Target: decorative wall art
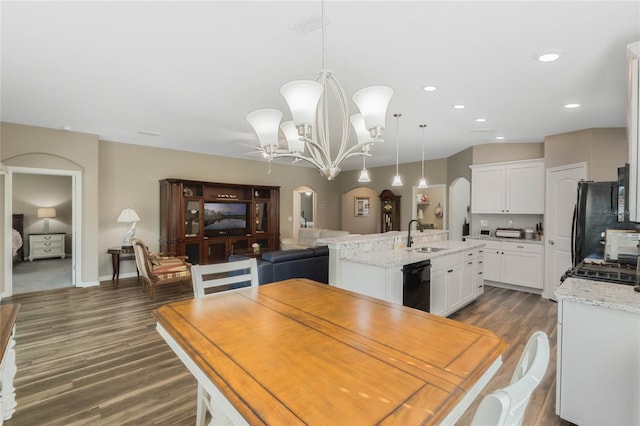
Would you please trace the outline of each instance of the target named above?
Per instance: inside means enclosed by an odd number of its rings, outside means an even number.
[[[360,198],[356,197],[355,200],[355,216],[369,216],[370,205],[369,202],[369,198]]]

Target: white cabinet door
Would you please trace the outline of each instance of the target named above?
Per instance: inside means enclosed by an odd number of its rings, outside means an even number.
[[[484,279],[492,281],[501,281],[501,261],[500,248],[491,248],[485,247],[484,254]]]
[[[559,324],[558,332],[562,333],[558,349],[558,376],[557,411],[561,418],[576,424],[599,425],[640,425],[640,388],[638,379],[640,375],[640,314],[584,304],[562,299],[558,306]]]
[[[472,213],[504,213],[505,205],[505,185],[506,171],[504,166],[475,166],[472,170]]]
[[[507,166],[506,189],[506,197],[505,212],[515,214],[544,214],[544,184],[545,170],[543,161],[537,161],[535,162],[519,163]]]
[[[430,306],[430,313],[444,316],[446,309],[446,278],[447,272],[443,269],[431,269],[431,275]]]
[[[478,257],[471,259],[467,259],[463,267],[463,272],[461,288],[461,295],[462,303],[464,304],[472,300],[475,296],[475,288],[476,283],[475,272],[476,263],[478,262]]]
[[[448,314],[452,313],[462,305],[462,295],[461,290],[463,274],[463,269],[461,263],[446,270],[446,302]]]
[[[542,281],[541,256],[538,254],[525,252],[507,251],[505,250],[501,255],[502,273],[501,282],[533,288],[542,289]]]
[[[472,166],[472,214],[544,214],[544,160],[540,159]]]

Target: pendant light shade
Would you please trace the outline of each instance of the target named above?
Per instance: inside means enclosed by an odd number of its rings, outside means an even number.
[[[397,113],[393,115],[396,117],[396,173],[394,177],[391,186],[402,186],[403,184],[402,180],[399,174],[398,166],[399,160],[399,118],[403,114]]]
[[[360,175],[358,179],[358,182],[365,183],[370,182],[370,178],[367,171],[365,163],[366,156],[363,156],[363,167],[360,173]]]
[[[424,162],[425,140],[425,130],[427,126],[426,124],[422,124],[418,126],[422,129],[423,136],[422,151],[422,167],[421,178],[417,187],[423,189],[428,187],[426,180],[424,176]]]

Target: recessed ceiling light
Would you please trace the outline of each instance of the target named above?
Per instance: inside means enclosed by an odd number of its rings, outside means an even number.
[[[535,59],[541,62],[552,62],[557,60],[561,57],[558,53],[554,52],[549,52],[545,53],[534,56]]]
[[[432,92],[437,90],[437,87],[435,86],[428,85],[423,87],[423,90],[428,92]]]
[[[496,136],[496,138],[494,139],[499,140],[503,140],[506,138],[503,136]]]
[[[71,131],[72,129],[73,128],[69,125],[64,125],[63,128],[63,130],[67,131]]]
[[[456,109],[464,109],[465,107],[466,106],[459,104],[453,105],[453,108]]]
[[[579,108],[581,105],[577,103],[570,103],[563,106],[568,109],[572,109]]]
[[[486,119],[484,118],[476,118],[475,120],[476,122],[481,123],[486,122]]]

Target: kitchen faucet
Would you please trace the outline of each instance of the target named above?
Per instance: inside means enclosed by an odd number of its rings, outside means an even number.
[[[411,219],[408,225],[408,234],[407,247],[411,247],[413,242],[412,240],[411,233],[411,225],[414,221],[416,223],[420,232],[423,232],[423,228],[419,221],[415,219]]]

